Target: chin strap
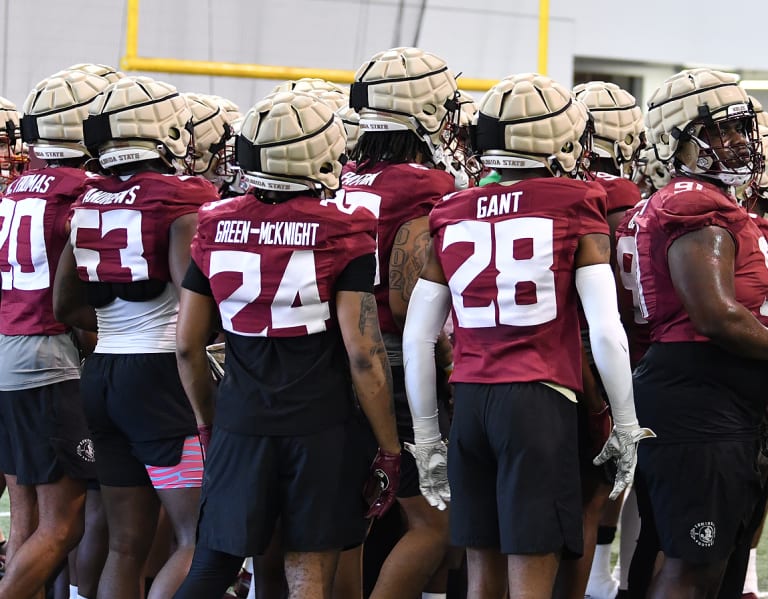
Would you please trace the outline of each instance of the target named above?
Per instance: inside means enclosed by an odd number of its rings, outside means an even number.
[[[720,185],[723,185],[729,188],[741,187],[747,184],[753,176],[752,172],[744,166],[745,172],[722,171],[714,172],[697,169],[692,169],[686,165],[681,163],[677,167],[682,174],[706,179]]]

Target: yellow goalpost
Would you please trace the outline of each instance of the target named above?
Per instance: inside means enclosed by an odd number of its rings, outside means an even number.
[[[138,52],[139,8],[140,0],[127,0],[126,39],[125,53],[120,62],[121,69],[128,71],[142,71],[198,75],[255,78],[275,80],[289,80],[307,77],[324,79],[338,83],[351,84],[354,78],[354,71],[346,70],[266,65],[153,57],[141,57]],[[538,69],[540,73],[546,74],[547,61],[548,10],[549,0],[540,0]],[[457,81],[459,88],[470,91],[486,91],[499,80],[460,77]]]

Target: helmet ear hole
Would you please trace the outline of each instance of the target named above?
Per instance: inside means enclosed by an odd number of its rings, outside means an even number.
[[[176,127],[171,127],[168,132],[168,136],[173,140],[178,140],[181,138],[181,134],[178,128]]]
[[[676,157],[681,163],[691,167],[695,165],[699,158],[699,148],[693,141],[686,141],[679,145]]]
[[[323,164],[319,167],[319,172],[324,174],[328,174],[333,172],[333,166],[331,163],[327,162]]]

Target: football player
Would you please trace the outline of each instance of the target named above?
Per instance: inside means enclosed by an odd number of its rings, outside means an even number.
[[[623,497],[608,503],[611,481],[604,469],[592,466],[591,461],[605,441],[604,434],[610,430],[610,417],[605,403],[599,378],[595,372],[585,372],[585,376],[595,375],[597,394],[585,393],[578,405],[580,449],[582,460],[582,481],[585,497],[584,515],[585,551],[581,559],[567,562],[562,569],[564,593],[575,599],[581,599],[586,591],[594,599],[614,599],[619,582],[612,577],[610,564],[611,550]],[[596,182],[605,189],[607,196],[607,213],[611,239],[625,211],[641,200],[639,188],[628,179],[630,167],[643,143],[643,128],[642,113],[633,96],[615,84],[601,81],[592,81],[575,87],[573,93],[578,100],[584,103],[589,111],[593,128],[592,154],[583,173],[585,179]],[[589,357],[588,333],[583,326],[584,346]],[[616,256],[612,243],[611,266],[616,269]],[[589,431],[600,433],[593,442]],[[598,399],[595,404],[590,405],[590,398]],[[594,371],[594,364],[588,366]]]
[[[89,155],[83,143],[82,121],[87,115],[87,106],[108,84],[100,77],[77,71],[62,71],[36,85],[24,102],[21,136],[32,148],[43,167],[29,171],[10,182],[0,203],[0,272],[3,278],[0,305],[0,368],[4,373],[0,387],[0,469],[5,473],[12,509],[7,569],[0,591],[0,597],[39,597],[46,579],[83,535],[83,515],[87,479],[94,477],[94,453],[79,394],[80,358],[68,327],[54,316],[52,293],[53,277],[69,233],[68,219],[72,204],[83,191],[88,179],[82,167]],[[12,118],[4,130],[14,137],[20,135]],[[20,139],[13,143],[14,152],[19,149]]]
[[[732,550],[754,534],[753,515],[764,506],[761,483],[755,468],[758,428],[765,410],[766,361],[768,357],[768,321],[765,292],[768,281],[765,238],[749,214],[737,202],[733,189],[747,184],[758,175],[761,163],[760,143],[753,107],[734,75],[704,68],[681,71],[666,80],[651,96],[645,120],[648,139],[659,160],[673,165],[672,181],[650,198],[634,218],[640,305],[650,327],[652,344],[634,372],[637,415],[657,432],[658,439],[641,446],[638,457],[638,498],[642,519],[654,522],[665,560],[648,593],[652,598],[689,595],[716,596]],[[641,487],[648,501],[641,501]]]
[[[107,525],[98,482],[95,478],[88,481],[88,488],[86,496],[85,521],[85,530],[74,556],[70,553],[69,568],[71,593],[76,592],[82,597],[95,597],[101,572],[107,555],[108,545]],[[109,65],[96,63],[77,63],[64,70],[81,71],[104,78],[109,83],[113,83],[126,75]],[[85,167],[88,171],[94,170],[99,171],[98,160],[94,158],[86,162]],[[81,347],[81,357],[94,349],[91,344],[86,351]]]
[[[430,500],[451,499],[451,542],[466,547],[470,597],[550,597],[561,556],[581,554],[583,546],[575,399],[582,386],[577,296],[581,301],[589,325],[592,353],[613,409],[615,425],[595,464],[615,458],[618,470],[611,496],[616,497],[632,481],[637,441],[653,433],[640,427],[635,417],[626,340],[618,315],[610,258],[605,190],[587,182],[570,180],[578,175],[588,114],[584,105],[572,98],[569,91],[544,75],[526,74],[505,78],[483,97],[478,117],[476,142],[484,163],[500,172],[502,182],[451,194],[428,216],[432,241],[427,262],[412,293],[403,340],[406,385],[414,421],[416,459],[423,488]],[[447,458],[450,492],[445,475],[445,448],[436,425],[437,409],[434,385],[434,344],[451,306],[454,325],[454,415]]]
[[[444,139],[445,128],[459,119],[458,93],[454,77],[443,59],[422,49],[402,47],[377,53],[357,70],[350,92],[350,104],[359,114],[360,137],[351,157],[355,162],[341,177],[348,198],[372,207],[378,216],[376,295],[379,318],[393,373],[399,438],[405,441],[413,441],[413,425],[404,387],[401,338],[408,300],[425,258],[429,235],[427,225],[428,214],[444,195],[455,190],[457,180],[450,173],[453,163]],[[432,585],[427,585],[445,558],[448,545],[448,514],[428,504],[419,489],[418,473],[413,457],[406,453],[403,457],[401,485],[398,500],[407,522],[407,530],[384,561],[371,596],[375,599],[418,596],[422,591],[445,593],[446,580],[435,580]],[[450,346],[444,337],[440,359],[443,367],[451,363]]]
[[[108,86],[91,106],[84,127],[84,141],[108,175],[92,179],[73,208],[70,244],[64,251],[57,275],[55,301],[57,312],[67,322],[98,328],[99,336],[94,353],[85,359],[81,391],[98,456],[97,470],[109,531],[109,552],[99,584],[98,596],[132,599],[140,595],[143,584],[142,570],[156,527],[160,503],[164,506],[174,529],[178,547],[155,578],[148,597],[170,597],[187,572],[193,553],[198,500],[202,476],[202,456],[194,416],[179,378],[175,357],[179,287],[189,259],[189,250],[200,204],[219,199],[215,187],[200,177],[178,177],[191,138],[186,125],[192,116],[183,97],[170,85],[145,77],[125,77]]]
[[[221,596],[233,579],[244,557],[265,552],[278,519],[290,598],[329,598],[339,550],[361,544],[365,534],[364,505],[361,494],[368,470],[359,443],[361,431],[352,390],[380,445],[368,482],[370,517],[380,517],[395,501],[399,475],[400,451],[392,409],[392,385],[386,353],[379,330],[374,295],[376,217],[368,207],[355,204],[354,196],[338,189],[346,140],[342,123],[327,104],[311,94],[286,90],[268,96],[247,112],[237,143],[237,161],[250,188],[247,194],[203,207],[182,292],[177,357],[184,384],[202,430],[211,434],[206,453],[206,477],[199,526],[199,537],[192,568],[175,599]],[[227,355],[214,409],[214,393],[204,345],[219,319],[226,335]]]

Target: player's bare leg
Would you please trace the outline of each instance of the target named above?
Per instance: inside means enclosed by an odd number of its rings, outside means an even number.
[[[85,482],[64,476],[56,482],[33,487],[31,492],[37,496],[37,526],[28,538],[15,548],[0,587],[0,599],[20,599],[41,597],[46,580],[81,538],[84,526],[83,517],[85,498]],[[14,481],[9,486],[11,497],[18,496],[19,487]],[[28,514],[27,523],[31,522]],[[24,495],[29,496],[29,490]]]
[[[503,599],[506,595],[508,587],[507,571],[508,569],[507,556],[502,554],[496,549],[489,549],[467,548],[468,585],[467,599]]]
[[[329,551],[308,553],[302,552],[289,552],[285,554],[285,568],[289,591],[288,599],[331,599],[332,594],[333,580],[339,556],[339,551]]]
[[[406,599],[420,597],[421,593],[445,557],[449,545],[448,532],[448,510],[442,511],[430,506],[422,495],[397,500],[405,512],[408,529],[392,550],[382,566],[376,585],[371,595],[371,599]]]

